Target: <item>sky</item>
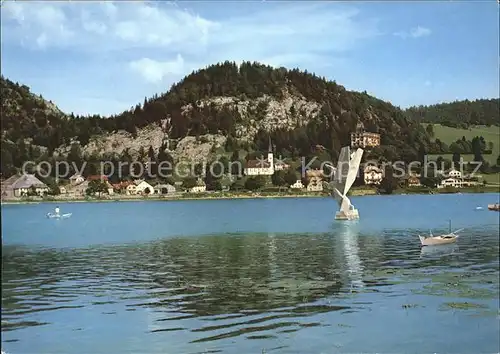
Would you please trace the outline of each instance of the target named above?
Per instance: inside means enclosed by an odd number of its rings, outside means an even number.
[[[33,92],[53,101],[64,111],[79,114],[117,114],[141,102],[147,97],[168,91],[171,86],[193,71],[221,61],[256,61],[275,66],[303,69],[335,81],[350,90],[363,91],[402,107],[431,104],[463,99],[499,97],[499,6],[495,0],[462,2],[438,1],[336,2],[235,1],[119,2],[76,1],[66,2],[3,0],[1,7],[1,73],[7,78],[29,86]]]

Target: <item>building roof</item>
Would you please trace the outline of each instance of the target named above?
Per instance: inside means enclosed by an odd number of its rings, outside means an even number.
[[[315,170],[307,170],[306,172],[306,176],[309,177],[323,177],[324,175],[324,174],[323,170],[317,169],[313,169]]]
[[[377,166],[371,165],[369,165],[365,167],[364,172],[365,173],[374,172],[378,173],[382,173],[382,170]]]
[[[266,160],[248,160],[246,164],[246,168],[268,168],[271,166],[269,162]]]
[[[87,179],[88,181],[97,180],[101,180],[108,181],[108,177],[105,175],[90,175],[92,176],[88,176]]]
[[[288,166],[290,165],[285,162],[281,161],[277,160],[279,161],[277,161],[273,164],[276,166]]]
[[[38,178],[31,174],[25,174],[20,177],[11,185],[13,189],[21,189],[34,187],[37,188],[47,188],[47,185],[40,181]]]
[[[170,184],[158,184],[153,188],[158,189],[164,188],[171,189],[175,189],[175,186],[174,186]]]
[[[9,187],[13,185],[21,176],[17,174],[16,174],[1,182],[3,188],[4,187]]]
[[[129,181],[124,181],[114,184],[112,184],[113,188],[120,189],[128,187],[129,185],[133,185],[133,183]]]

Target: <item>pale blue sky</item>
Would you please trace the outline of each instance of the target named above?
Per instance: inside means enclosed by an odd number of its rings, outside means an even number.
[[[2,6],[2,74],[12,80],[23,83],[57,104],[65,111],[83,114],[107,114],[118,113],[142,101],[144,97],[167,91],[172,84],[195,69],[223,60],[251,60],[290,68],[297,67],[337,81],[348,89],[364,91],[402,107],[463,99],[499,97],[499,55],[498,6],[495,0],[462,2],[260,2],[180,2],[173,4],[154,2],[103,3],[93,2],[13,2],[6,0]]]

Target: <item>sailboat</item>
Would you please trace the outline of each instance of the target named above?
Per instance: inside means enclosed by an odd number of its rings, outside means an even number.
[[[419,235],[419,238],[422,246],[427,246],[447,244],[455,243],[458,237],[459,237],[458,232],[462,231],[463,229],[456,230],[452,232],[451,229],[451,219],[449,222],[449,233],[436,236],[432,235],[432,231],[429,232],[431,233],[427,237]]]

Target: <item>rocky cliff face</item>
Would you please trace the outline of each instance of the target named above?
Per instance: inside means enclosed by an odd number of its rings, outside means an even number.
[[[259,130],[263,130],[269,132],[278,129],[283,129],[290,130],[306,124],[311,119],[317,117],[322,106],[316,102],[306,100],[303,96],[290,94],[289,92],[285,91],[283,99],[277,99],[271,96],[267,95],[254,99],[248,99],[244,100],[234,97],[218,97],[197,101],[197,107],[214,106],[220,110],[224,107],[237,110],[242,119],[236,125],[236,137],[242,141],[252,141]],[[192,105],[185,105],[183,108],[183,114],[188,114],[193,109]]]
[[[316,118],[319,113],[321,106],[316,102],[306,100],[303,96],[287,94],[281,100],[265,95],[256,99],[248,99],[244,100],[234,97],[218,97],[200,100],[196,103],[196,107],[212,106],[220,110],[224,107],[238,110],[241,119],[236,125],[236,137],[243,142],[252,142],[259,130],[270,131],[281,129],[291,130],[304,125],[310,120]],[[90,139],[89,143],[82,147],[82,152],[86,155],[97,154],[102,155],[121,154],[127,149],[133,158],[136,158],[141,147],[146,150],[151,146],[157,155],[163,145],[176,161],[200,161],[214,155],[216,150],[224,146],[227,138],[221,134],[206,134],[198,137],[190,136],[179,139],[170,139],[168,131],[157,124],[152,124],[137,131],[136,137],[123,130],[94,136]],[[68,155],[72,144],[66,144],[57,149],[59,155]],[[182,106],[183,115],[189,115],[193,108],[192,104]]]

